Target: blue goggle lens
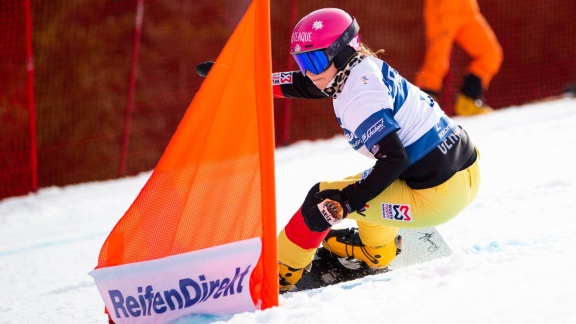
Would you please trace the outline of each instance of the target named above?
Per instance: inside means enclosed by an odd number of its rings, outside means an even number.
[[[321,49],[316,51],[308,52],[296,54],[292,54],[294,58],[301,70],[303,74],[306,74],[306,71],[310,71],[310,72],[315,74],[319,74],[325,71],[329,67],[331,62],[326,55]]]

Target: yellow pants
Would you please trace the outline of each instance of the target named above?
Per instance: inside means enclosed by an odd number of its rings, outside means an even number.
[[[378,246],[386,244],[392,241],[400,228],[422,228],[434,226],[447,222],[464,210],[472,201],[477,194],[480,182],[479,157],[471,166],[464,170],[458,172],[447,181],[435,187],[417,190],[410,188],[405,181],[397,179],[379,195],[367,203],[369,207],[362,214],[352,213],[346,217],[357,221],[360,236],[363,243],[369,246]],[[278,237],[279,261],[291,267],[298,268],[303,268],[312,261],[316,248],[302,249],[296,242],[292,242],[286,235],[283,229]],[[331,189],[342,189],[348,185],[359,180],[361,175],[359,174],[339,181],[328,181],[320,183],[320,190]]]

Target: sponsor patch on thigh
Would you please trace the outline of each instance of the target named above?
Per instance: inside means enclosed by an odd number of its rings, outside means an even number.
[[[382,218],[391,220],[407,222],[411,222],[412,220],[410,205],[398,204],[394,204],[382,203],[381,206]]]

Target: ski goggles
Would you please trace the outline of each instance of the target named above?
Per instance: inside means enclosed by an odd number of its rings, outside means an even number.
[[[317,50],[315,51],[307,52],[296,54],[292,54],[295,60],[303,74],[306,75],[306,71],[310,71],[312,73],[317,75],[327,70],[330,65],[331,65],[332,61],[326,54],[323,50]]]

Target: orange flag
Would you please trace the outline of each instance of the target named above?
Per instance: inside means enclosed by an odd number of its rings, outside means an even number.
[[[109,312],[115,321],[156,316],[177,309],[220,301],[225,305],[224,297],[235,294],[244,287],[239,280],[248,280],[251,299],[256,308],[265,309],[278,304],[274,162],[274,135],[271,73],[270,24],[269,0],[254,0],[231,36],[188,109],[150,178],[126,213],[116,225],[102,247],[96,269],[92,273]],[[221,262],[204,255],[199,260],[196,251],[205,252],[219,246],[226,247],[217,252],[221,258],[243,258],[241,253],[249,248],[235,248],[236,242],[253,242],[248,244],[258,252],[255,264],[235,267],[226,275]],[[135,278],[149,272],[152,277],[164,270],[166,264],[174,264],[178,271],[177,275],[167,270],[163,275],[173,276],[175,288],[179,295],[169,295],[173,288],[157,288],[161,283],[148,284],[144,276],[134,282],[132,287],[122,282],[125,287],[116,289],[113,282],[106,284],[107,279],[115,276]],[[190,253],[189,261],[173,258],[162,264],[163,258]],[[125,270],[115,273],[107,268],[126,269],[133,263],[145,266],[137,269]],[[190,275],[181,272],[186,266],[204,272]],[[202,264],[212,260],[217,269]],[[134,299],[137,306],[130,306],[130,298]],[[236,249],[241,252],[228,255]]]

